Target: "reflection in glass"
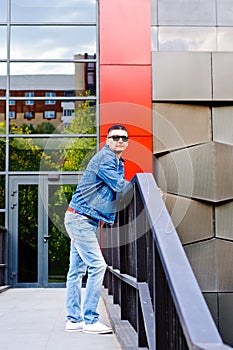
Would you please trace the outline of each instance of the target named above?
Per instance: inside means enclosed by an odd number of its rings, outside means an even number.
[[[217,51],[216,36],[216,28],[214,27],[159,27],[158,31],[159,49],[161,51]]]
[[[48,140],[44,146],[40,164],[40,171],[46,171],[50,170],[59,171],[83,171],[86,167],[91,157],[95,154],[96,150],[96,137],[84,137],[82,138],[77,138],[73,139],[69,138],[52,138]]]
[[[6,22],[7,20],[7,0],[1,0],[1,5],[0,18],[0,22]]]
[[[220,27],[218,28],[217,29],[217,35],[218,47],[218,51],[233,51],[233,39],[232,41],[233,35],[233,28],[231,27]]]
[[[46,23],[62,22],[66,22],[68,21],[72,23],[77,22],[96,22],[96,0],[68,0],[64,1],[50,0],[51,1],[39,0],[34,1],[28,0],[11,0],[12,6],[11,4],[12,21],[27,22],[40,22],[42,21]]]
[[[5,227],[5,213],[1,212],[0,213],[0,225],[4,227]]]
[[[6,63],[4,63],[0,62],[0,96],[6,96],[6,81],[7,83],[6,74],[7,68]]]
[[[74,75],[75,73],[75,64],[73,63],[53,62],[55,63],[37,62],[29,62],[31,63],[24,62],[21,62],[17,63],[10,63],[10,74],[14,76],[14,75],[18,75],[23,77],[26,76],[26,80],[25,83],[28,84],[30,79],[30,84],[29,86],[33,87],[33,75],[47,75],[45,74],[51,75],[55,74],[56,75],[62,74]],[[47,79],[47,83],[49,83],[48,77]],[[32,75],[31,77],[29,76]]]
[[[5,159],[6,147],[6,142],[5,138],[0,138],[0,171],[5,171],[5,161],[6,157]],[[2,133],[3,134],[5,130],[4,126],[6,125],[3,125],[3,130],[1,130],[1,124],[2,124],[0,121],[0,133]]]
[[[6,102],[5,100],[1,101],[0,99],[0,134],[5,134],[6,130],[6,124],[5,120],[6,110]]]
[[[2,176],[1,174],[0,179],[0,209],[4,209],[5,207],[5,176]],[[1,143],[1,138],[0,141]],[[1,144],[0,146],[1,148]],[[1,163],[1,159],[0,161]],[[1,151],[2,153],[2,150]]]
[[[59,26],[24,26],[18,27],[11,27],[11,59],[29,58],[38,60],[43,59],[73,59],[75,55],[88,53],[93,55],[96,51],[96,27]]]
[[[37,219],[38,215],[38,185],[19,185],[19,189],[18,194],[19,194],[18,221],[18,282],[21,283],[38,282],[38,225]]]
[[[68,133],[67,129],[72,134],[82,133],[95,133],[95,128],[92,123],[92,119],[95,120],[95,100],[65,100],[65,98],[72,94],[74,97],[75,91],[68,91],[68,93],[60,91],[57,91],[60,95],[58,100],[51,100],[55,102],[48,105],[48,99],[47,101],[44,93],[44,100],[37,100],[34,96],[32,101],[35,103],[29,105],[27,100],[18,100],[10,99],[9,113],[10,121],[10,134],[53,134]],[[74,124],[74,119],[79,115],[80,119],[84,114],[87,121],[91,118],[90,124],[86,124],[84,130],[79,132],[75,129],[69,128],[69,126]],[[89,96],[89,91],[79,92],[79,96],[81,95],[85,98]],[[5,116],[3,106],[2,107],[2,118],[5,127]],[[39,96],[38,91],[37,91],[35,96]],[[81,123],[83,128],[85,123]],[[5,104],[4,100],[1,105]],[[92,132],[88,131],[92,129]]]
[[[44,74],[12,75],[10,78],[10,98],[9,102],[10,122],[10,133],[47,133],[61,132],[63,127],[68,127],[77,112],[87,110],[95,104],[96,82],[96,75],[95,62],[85,62],[83,63],[77,62],[73,65],[75,68],[75,74]],[[77,101],[70,99],[73,97],[82,98],[82,100]],[[5,118],[4,110],[2,105],[2,118]],[[48,125],[49,121],[50,127]]]
[[[10,162],[9,166],[11,171],[23,171],[27,172],[34,171],[82,171],[86,168],[87,164],[96,151],[96,138],[94,137],[77,138],[73,139],[59,137],[61,138],[52,138],[48,139],[44,138],[10,138]]]
[[[6,32],[6,27],[0,26],[0,59],[6,59],[7,57],[7,48],[6,41],[7,37],[6,34],[7,30]],[[1,9],[0,13],[2,11],[2,7]]]
[[[69,256],[70,240],[66,234],[64,223],[64,214],[67,208],[68,204],[75,189],[77,185],[65,185],[61,186],[57,185],[49,185],[48,200],[49,200],[48,207],[48,233],[49,237],[48,244],[48,282],[65,282],[68,270],[69,264]]]
[[[79,55],[75,56],[75,59],[87,59],[94,60],[91,62],[80,62],[66,63],[62,62],[46,63],[33,62],[27,63],[24,62],[20,63],[10,63],[10,70],[11,74],[10,79],[10,90],[17,90],[28,91],[41,90],[47,92],[54,92],[54,90],[64,90],[68,92],[71,90],[76,90],[79,92],[91,89],[95,92],[96,74],[96,68],[95,55],[85,55]],[[15,96],[12,92],[10,96]]]

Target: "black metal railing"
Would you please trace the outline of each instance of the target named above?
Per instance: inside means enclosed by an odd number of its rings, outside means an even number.
[[[108,294],[113,296],[113,303],[120,305],[121,315],[121,320],[128,320],[136,332],[138,348],[148,348],[152,350],[195,349],[212,350],[216,348],[221,350],[230,348],[224,345],[204,299],[186,256],[183,248],[152,174],[137,174],[131,183],[133,187],[120,199],[116,223],[112,226],[104,225],[102,229],[102,249],[108,266],[105,278],[104,285],[108,290]]]
[[[7,268],[6,262],[7,244],[7,232],[5,228],[1,226],[0,227],[0,287],[5,285],[6,283],[6,266]]]

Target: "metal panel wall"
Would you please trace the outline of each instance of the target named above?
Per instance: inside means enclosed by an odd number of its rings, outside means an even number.
[[[185,247],[186,253],[190,261],[195,273],[198,277],[198,281],[203,292],[231,292],[233,289],[233,272],[232,268],[233,264],[233,242],[224,241],[219,239],[213,239],[208,241],[196,243]]]
[[[180,0],[158,0],[158,21],[160,25],[174,24],[179,25],[216,25],[216,12],[215,1],[209,0],[190,0],[186,1]]]
[[[233,91],[233,86],[232,82],[233,78],[233,71],[231,68],[233,64],[233,53],[229,52],[214,52],[212,54],[213,76],[213,99],[216,100],[227,100],[232,101]]]
[[[216,211],[215,219],[216,231],[216,236],[222,238],[227,239],[233,241],[233,214],[232,216],[233,210],[233,200],[229,202],[224,204],[216,207],[215,211]]]
[[[211,109],[207,106],[186,104],[164,103],[153,103],[153,144],[154,148],[153,150],[154,154],[158,154],[162,152],[166,152],[169,150],[173,150],[189,146],[211,141]]]
[[[204,203],[194,200],[187,198],[182,197],[169,194],[165,194],[164,197],[167,208],[171,216],[172,221],[177,229],[180,238],[183,244],[186,244],[199,241],[200,240],[209,239],[214,237],[214,230],[213,215],[214,211],[212,207]],[[190,222],[192,223],[190,226]]]
[[[233,147],[229,145],[225,145],[213,142],[174,152],[168,154],[160,157],[157,161],[159,164],[156,169],[156,176],[158,179],[158,183],[169,192],[194,198],[197,198],[214,202],[233,199],[233,178],[232,174],[233,164]]]
[[[168,101],[181,100],[186,101],[195,100],[199,101],[212,99],[211,76],[211,53],[187,52],[153,52],[152,58],[153,90],[152,94],[153,96],[153,100],[160,101]]]
[[[229,26],[233,26],[233,2],[230,0],[217,0],[217,25]]]
[[[233,335],[232,331],[233,279],[232,271],[233,261],[233,223],[232,219],[233,187],[233,83],[233,44],[232,40],[233,26],[233,2],[228,0],[186,0],[154,0],[152,19],[152,47],[154,51],[152,57],[152,66],[153,126],[153,151],[155,155],[154,173],[158,184],[166,193],[164,197],[182,242],[186,245],[187,254],[202,290],[208,290],[208,303],[225,342],[233,346]],[[157,16],[157,22],[153,16]]]
[[[233,106],[220,106],[218,107],[214,107],[212,111],[213,123],[213,140],[215,141],[233,145],[233,131],[232,133],[233,127]]]

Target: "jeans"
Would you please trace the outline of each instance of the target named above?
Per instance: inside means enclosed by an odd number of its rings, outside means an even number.
[[[67,275],[66,294],[66,298],[67,320],[78,322],[83,320],[88,324],[94,323],[98,321],[99,317],[97,310],[99,300],[104,276],[106,268],[106,264],[101,252],[99,244],[96,236],[98,225],[96,222],[82,215],[69,212],[66,212],[65,217],[65,226],[68,234],[71,239],[70,260],[69,270]],[[83,314],[82,316],[81,299],[82,278],[86,272],[87,268],[88,274],[86,288],[85,299],[83,305]]]

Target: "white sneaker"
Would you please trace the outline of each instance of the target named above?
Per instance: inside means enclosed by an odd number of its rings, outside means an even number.
[[[66,331],[70,332],[73,331],[80,331],[82,330],[85,323],[83,322],[85,321],[77,322],[72,322],[69,320],[67,320],[66,323]]]
[[[85,333],[100,334],[105,334],[112,333],[112,328],[105,325],[98,321],[92,324],[84,324],[83,327],[82,331]]]

